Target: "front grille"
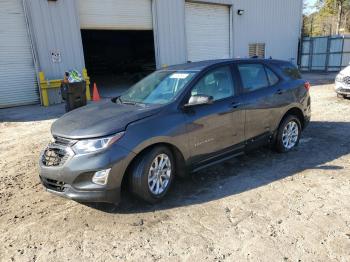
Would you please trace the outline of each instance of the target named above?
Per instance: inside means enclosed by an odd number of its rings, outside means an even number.
[[[63,182],[51,179],[41,177],[41,180],[44,186],[49,189],[60,192],[63,192],[65,190],[66,186],[67,185]]]
[[[343,81],[345,85],[350,86],[350,76],[347,76],[343,78]]]
[[[48,147],[44,152],[42,158],[42,163],[46,166],[52,167],[59,166],[63,165],[67,159],[68,159],[69,155],[65,149],[59,148],[54,148]]]
[[[336,81],[344,84],[347,86],[350,86],[350,76],[344,76],[346,77],[338,76],[336,79]]]

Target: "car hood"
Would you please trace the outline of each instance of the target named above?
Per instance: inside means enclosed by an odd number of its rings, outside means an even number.
[[[111,101],[104,101],[102,102],[94,103],[72,111],[64,115],[53,123],[51,130],[52,135],[72,139],[80,139],[101,137],[117,133],[125,130],[128,124],[135,121],[151,116],[160,111],[160,106],[151,106],[133,105],[117,104]]]
[[[341,71],[340,70],[340,74],[347,76],[350,76],[350,66],[348,66]]]

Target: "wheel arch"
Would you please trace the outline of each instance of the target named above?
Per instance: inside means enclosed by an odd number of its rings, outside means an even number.
[[[298,117],[299,120],[301,124],[303,130],[305,126],[305,117],[303,112],[300,108],[295,106],[286,111],[285,113],[282,117],[279,122],[278,127],[279,128],[284,119],[290,115],[294,115],[294,116]]]
[[[188,173],[187,167],[186,165],[186,161],[183,154],[179,148],[173,144],[168,142],[155,142],[157,143],[150,144],[146,146],[136,154],[133,158],[129,163],[124,174],[122,182],[122,185],[125,185],[130,174],[132,167],[139,158],[151,150],[155,147],[160,146],[164,146],[168,148],[172,152],[175,162],[176,176],[181,177],[186,177]]]

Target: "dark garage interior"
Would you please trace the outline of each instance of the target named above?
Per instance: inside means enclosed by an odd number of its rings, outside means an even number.
[[[99,92],[102,97],[114,97],[118,95],[145,76],[149,74],[155,70],[155,58],[153,30],[81,30],[85,61],[86,67],[92,83],[96,82]]]

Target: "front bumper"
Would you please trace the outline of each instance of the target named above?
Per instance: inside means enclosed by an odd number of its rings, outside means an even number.
[[[63,190],[57,190],[56,186],[53,186],[54,182],[56,185],[62,182],[61,181],[53,180],[49,180],[43,176],[40,176],[41,183],[42,183],[46,190],[46,191],[61,197],[67,198],[75,201],[82,202],[99,202],[114,203],[116,204],[120,202],[120,188],[116,188],[108,190],[102,190],[96,191],[86,190],[84,191],[75,189],[73,186],[66,184],[66,188]]]
[[[96,202],[119,203],[120,199],[120,190],[123,177],[127,167],[135,155],[131,152],[117,145],[113,145],[109,148],[101,152],[83,155],[75,155],[69,150],[70,154],[62,158],[62,164],[51,166],[47,166],[47,164],[43,159],[45,151],[41,154],[39,162],[40,170],[40,178],[41,182],[47,191],[56,195],[74,200],[80,202]],[[92,182],[92,178],[95,172],[111,168],[106,185],[99,185]],[[49,145],[53,148],[62,147],[55,145]]]
[[[335,91],[336,93],[341,95],[348,96],[350,97],[350,85],[348,85],[344,83],[340,82],[336,82],[335,85]]]

